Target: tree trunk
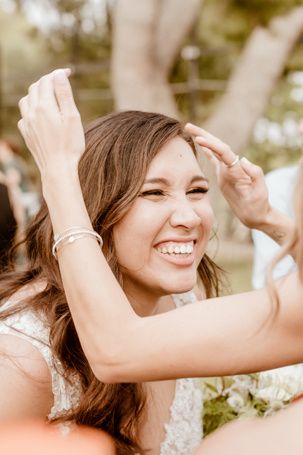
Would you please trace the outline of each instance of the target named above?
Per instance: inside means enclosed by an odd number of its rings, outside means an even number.
[[[231,76],[228,83],[226,92],[222,97],[214,113],[205,124],[205,128],[229,144],[236,154],[241,154],[250,139],[256,121],[264,112],[277,82],[281,75],[291,52],[303,31],[303,7],[296,7],[288,14],[274,18],[267,28],[257,27],[252,33],[246,44]],[[212,196],[216,212],[220,214],[219,220],[220,224],[219,232],[224,236],[228,228],[224,219],[226,212],[226,207],[218,193],[218,188],[214,185]],[[212,181],[214,181],[214,170],[205,162],[206,172]]]
[[[258,27],[254,30],[247,42],[228,83],[226,92],[221,99],[215,112],[206,123],[205,127],[210,131],[228,143],[236,153],[240,153],[248,142],[257,119],[263,114],[273,90],[285,67],[288,57],[303,31],[303,7],[297,7],[287,15],[274,18],[270,23],[268,28]]]
[[[118,0],[114,10],[113,25],[112,81],[112,85],[116,107],[118,109],[136,109],[159,112],[178,117],[179,113],[174,97],[169,87],[168,80],[169,73],[182,44],[198,13],[201,4],[201,0],[150,0],[139,1],[135,0]]]

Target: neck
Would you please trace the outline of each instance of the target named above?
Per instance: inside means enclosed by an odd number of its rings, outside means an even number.
[[[142,288],[138,287],[125,283],[124,290],[134,310],[139,316],[144,317],[162,313],[169,311],[175,307],[172,297],[169,295],[161,295],[147,291],[146,287]]]

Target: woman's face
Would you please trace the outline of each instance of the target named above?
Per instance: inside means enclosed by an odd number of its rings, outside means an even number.
[[[213,213],[207,192],[208,188],[208,183],[201,170],[190,146],[182,138],[178,137],[168,142],[159,152],[150,164],[146,177],[139,196],[121,221],[114,226],[113,233],[116,252],[123,277],[123,285],[126,292],[133,292],[138,289],[158,295],[164,295],[188,291],[195,286],[197,278],[197,267],[201,260],[208,242],[213,222]]]

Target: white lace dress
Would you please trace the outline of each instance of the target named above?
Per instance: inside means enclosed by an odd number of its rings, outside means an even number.
[[[47,323],[33,311],[26,310],[10,317],[4,321],[0,321],[0,334],[5,334],[17,336],[29,342],[38,349],[48,365],[51,374],[54,399],[53,405],[47,418],[51,420],[63,414],[68,410],[77,405],[81,393],[80,380],[75,376],[70,384],[60,373],[61,367],[60,362],[54,358],[49,346],[49,328]],[[202,414],[202,394],[199,379],[178,379],[176,383],[175,397],[170,409],[170,419],[169,423],[165,425],[165,438],[160,447],[160,455],[191,455],[200,443],[202,438],[202,426],[201,422]],[[196,301],[194,293],[189,293],[172,296],[177,307]],[[2,308],[7,308],[12,302],[7,302]]]

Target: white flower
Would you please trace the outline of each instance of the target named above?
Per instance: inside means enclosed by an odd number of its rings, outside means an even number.
[[[245,402],[244,398],[240,394],[234,393],[227,398],[227,402],[234,410],[238,412],[245,406]]]
[[[212,412],[218,405],[218,410],[222,411],[222,400],[226,400],[227,404],[234,410],[235,417],[242,418],[251,416],[270,415],[284,407],[299,393],[303,391],[303,365],[296,365],[255,374],[218,378],[207,378],[202,381],[205,401],[212,400],[211,406]],[[230,419],[230,413],[227,413],[228,419]]]
[[[234,393],[236,393],[242,396],[245,401],[249,398],[249,394],[254,394],[257,384],[256,376],[252,375],[240,375],[242,376],[237,376],[233,377],[233,380],[228,388],[225,389],[223,393],[225,395],[230,395]]]
[[[293,396],[284,388],[277,387],[276,385],[271,385],[269,386],[261,389],[257,391],[255,396],[260,399],[265,401],[272,402],[279,401],[286,402]]]
[[[256,393],[256,397],[270,401],[268,402],[279,401],[286,402],[290,400],[297,394],[303,390],[303,365],[296,365],[294,366],[286,367],[261,373],[259,376],[259,389]]]

